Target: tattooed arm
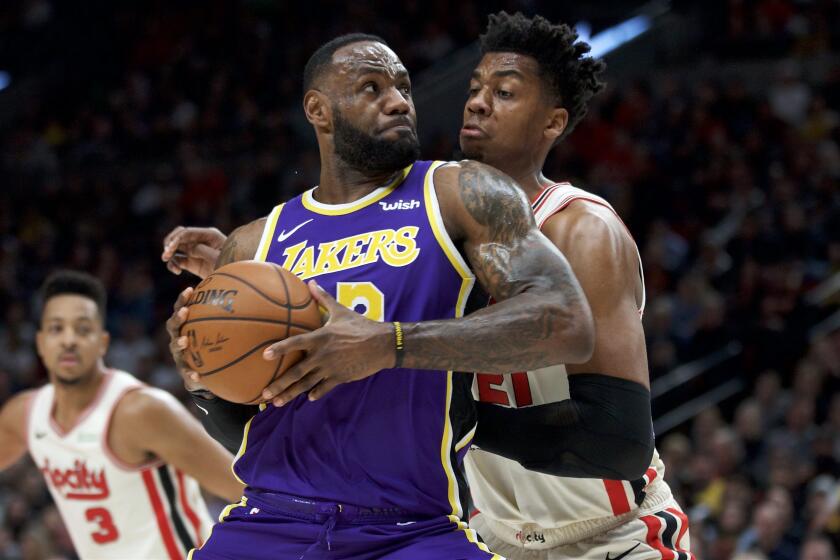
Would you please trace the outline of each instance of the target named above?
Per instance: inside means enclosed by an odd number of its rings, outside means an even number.
[[[593,350],[593,325],[589,305],[567,261],[554,245],[539,232],[527,200],[511,178],[491,167],[473,161],[464,161],[457,165],[438,169],[435,178],[436,190],[446,228],[454,242],[461,242],[468,261],[482,286],[498,303],[461,319],[402,324],[405,334],[405,367],[430,369],[508,371],[537,368],[559,363],[574,363],[588,360]]]

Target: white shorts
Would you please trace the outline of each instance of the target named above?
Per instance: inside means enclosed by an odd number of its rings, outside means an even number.
[[[687,518],[675,501],[671,499],[655,511],[640,516],[601,534],[570,544],[548,549],[538,550],[514,546],[503,541],[490,531],[481,513],[475,514],[470,520],[470,527],[475,529],[492,551],[511,560],[566,560],[571,558],[589,560],[697,560],[690,550],[690,538]]]

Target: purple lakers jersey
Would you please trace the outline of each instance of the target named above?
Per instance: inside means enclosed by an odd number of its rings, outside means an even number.
[[[252,488],[332,502],[376,508],[395,508],[421,516],[463,515],[462,498],[467,494],[460,465],[476,427],[469,374],[392,368],[356,382],[340,385],[319,401],[309,402],[305,394],[280,408],[265,404],[246,426],[244,439],[234,465],[235,474]],[[304,280],[313,278],[342,304],[376,321],[418,321],[454,318],[463,315],[475,278],[443,227],[433,180],[434,170],[444,163],[420,161],[405,169],[397,180],[350,204],[328,205],[315,201],[313,189],[277,207],[270,213],[255,259],[278,263]]]

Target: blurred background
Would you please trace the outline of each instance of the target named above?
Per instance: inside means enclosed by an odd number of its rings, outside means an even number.
[[[649,300],[645,317],[658,447],[667,467],[666,478],[691,520],[692,547],[698,559],[831,559],[840,551],[840,60],[840,0],[593,1],[589,2],[438,0],[354,3],[311,0],[299,5],[271,0],[117,1],[2,0],[0,12],[0,403],[16,392],[46,382],[34,351],[35,291],[50,270],[67,267],[93,272],[106,283],[111,298],[107,320],[113,339],[107,363],[185,397],[169,355],[164,324],[178,291],[195,279],[170,275],[159,258],[162,238],[175,224],[214,225],[226,233],[318,182],[318,153],[300,107],[302,66],[313,50],[331,37],[350,31],[376,32],[388,41],[412,73],[424,158],[454,159],[469,72],[478,59],[476,40],[490,13],[502,8],[573,24],[607,61],[609,87],[590,108],[589,115],[550,157],[545,175],[596,192],[611,201],[631,229],[643,256]],[[0,474],[0,559],[74,559],[72,546],[38,472],[28,461]]]

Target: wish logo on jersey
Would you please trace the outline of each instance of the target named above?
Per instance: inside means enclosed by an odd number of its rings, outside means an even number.
[[[351,236],[311,246],[307,240],[286,248],[283,252],[284,261],[282,266],[304,280],[311,277],[355,268],[375,263],[381,260],[393,267],[403,267],[415,261],[420,253],[416,240],[419,228],[415,226],[407,226],[397,229],[384,229]]]
[[[49,459],[46,459],[44,464],[40,469],[46,478],[50,482],[57,492],[67,499],[86,500],[100,500],[108,498],[110,493],[104,469],[94,470],[88,468],[86,461],[75,460],[72,467],[64,469],[60,468],[52,468]]]
[[[384,211],[401,210],[409,210],[421,207],[419,200],[404,201],[401,199],[393,203],[383,202],[378,202]]]

